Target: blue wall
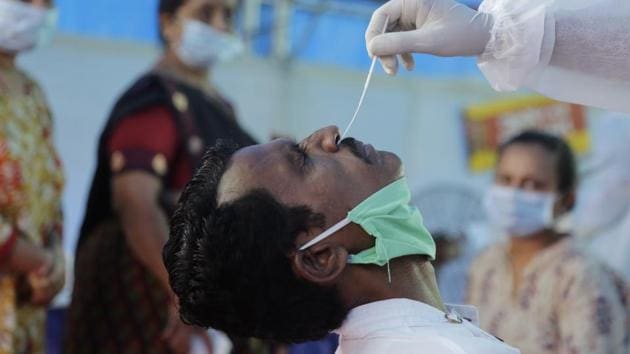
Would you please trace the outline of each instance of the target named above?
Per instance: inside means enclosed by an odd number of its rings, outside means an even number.
[[[318,16],[305,11],[297,11],[294,15],[291,31],[292,51],[296,58],[308,62],[365,70],[369,67],[369,59],[366,54],[363,39],[363,34],[369,18],[328,13]],[[150,43],[157,43],[156,17],[157,0],[60,0],[56,0],[60,13],[60,31],[68,33],[104,38],[140,41]],[[416,56],[417,68],[412,75],[437,76],[445,76],[449,77],[479,75],[473,59],[459,58],[444,59],[427,56]],[[265,56],[269,54],[271,49],[271,34],[273,26],[273,15],[270,5],[262,8],[261,30],[255,38],[254,48],[258,55]],[[366,0],[353,0],[358,3],[371,4],[375,9],[379,2]],[[465,2],[474,7],[477,0],[469,0]]]
[[[59,29],[63,32],[106,38],[137,40],[152,42],[156,40],[156,18],[157,0],[54,0],[60,12]]]

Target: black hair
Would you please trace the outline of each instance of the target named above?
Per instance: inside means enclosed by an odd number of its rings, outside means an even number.
[[[233,201],[217,205],[217,187],[228,166],[230,157],[235,150],[233,146],[220,143],[206,153],[201,166],[184,190],[171,223],[170,237],[163,251],[163,256],[172,288],[179,299],[180,315],[186,323],[219,329],[231,335],[246,337],[255,337],[283,342],[299,342],[323,337],[330,331],[339,327],[347,314],[335,287],[324,287],[302,280],[295,275],[289,257],[296,250],[295,241],[298,234],[312,227],[324,227],[324,216],[313,212],[306,206],[288,206],[281,203],[265,190],[252,191]]]
[[[162,15],[163,14],[167,14],[171,15],[175,14],[178,9],[183,5],[185,4],[187,0],[160,0],[158,10],[158,14]]]
[[[187,0],[160,0],[158,7],[157,25],[158,35],[161,43],[164,45],[166,44],[166,40],[162,32],[161,21],[161,15],[168,15],[172,16],[176,13],[179,8],[185,4]]]
[[[547,133],[535,130],[526,130],[509,139],[499,147],[499,160],[506,149],[511,146],[517,144],[531,144],[539,146],[546,150],[555,157],[557,182],[559,193],[565,195],[575,190],[578,181],[576,163],[575,157],[569,145],[560,137]]]

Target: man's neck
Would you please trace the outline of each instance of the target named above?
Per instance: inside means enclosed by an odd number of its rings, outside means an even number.
[[[513,281],[513,291],[515,295],[518,288],[519,288],[521,277],[526,267],[535,257],[540,251],[552,245],[567,235],[558,234],[550,230],[546,230],[534,235],[523,238],[510,238],[508,249],[508,258],[511,264],[511,268]]]
[[[351,286],[342,291],[344,300],[350,309],[365,304],[378,301],[399,298],[404,298],[419,301],[443,311],[446,311],[438,289],[433,268],[430,262],[422,260],[418,257],[403,257],[390,261],[391,284],[388,279],[387,266],[380,267],[374,266],[361,266],[354,270],[352,276],[357,278],[350,284],[367,284],[363,287]]]

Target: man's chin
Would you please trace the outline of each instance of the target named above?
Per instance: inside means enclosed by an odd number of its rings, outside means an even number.
[[[403,176],[404,176],[404,169],[401,158],[394,153],[387,151],[378,151],[381,156],[381,160],[384,168],[391,172],[392,180],[395,180]]]

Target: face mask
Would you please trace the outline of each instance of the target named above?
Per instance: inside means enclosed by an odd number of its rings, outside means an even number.
[[[31,49],[38,43],[40,36],[40,30],[45,23],[48,11],[47,9],[13,0],[0,0],[0,49],[11,53],[15,53]]]
[[[428,255],[431,259],[435,259],[435,244],[430,234],[424,226],[422,217],[418,209],[410,204],[411,196],[406,179],[403,177],[393,182],[369,197],[350,211],[345,219],[330,228],[301,247],[300,252],[329,237],[352,222],[361,226],[367,233],[375,238],[375,246],[349,257],[348,263],[355,264],[373,264],[381,266],[388,264],[391,259],[409,255]]]
[[[183,25],[183,30],[180,44],[177,49],[177,53],[180,59],[186,64],[194,68],[206,68],[217,62],[225,62],[235,57],[243,51],[243,42],[236,36],[221,32],[202,22],[195,20],[186,20]]]
[[[511,237],[526,237],[548,228],[553,227],[554,223],[553,210],[556,198],[555,193],[549,193],[526,191],[519,189],[494,185],[488,192],[484,200],[484,205],[490,224]]]

